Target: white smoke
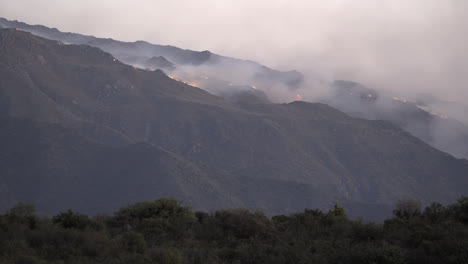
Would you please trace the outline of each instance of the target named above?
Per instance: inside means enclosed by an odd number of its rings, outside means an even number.
[[[138,0],[134,1],[114,0],[94,1],[88,0],[76,1],[48,0],[44,1],[26,0],[0,0],[0,16],[59,28],[63,30],[129,41],[143,39],[153,43],[166,44],[196,50],[207,50],[228,56],[254,60],[275,69],[284,70],[296,69],[305,74],[303,85],[295,89],[282,85],[269,85],[269,96],[274,102],[289,101],[299,92],[306,101],[315,101],[327,99],[327,95],[333,95],[332,82],[337,79],[356,81],[383,94],[415,101],[421,100],[421,94],[431,94],[434,98],[421,102],[429,111],[455,118],[467,124],[468,86],[468,34],[468,2],[463,0],[357,0],[353,1],[335,0],[331,1],[315,0],[308,1],[296,0],[245,0],[229,1],[207,0],[194,1],[186,0],[160,1]],[[229,71],[220,71],[216,67],[196,69],[242,85],[254,85],[248,73],[254,71],[250,66],[239,68],[226,62],[222,67],[231,67]],[[446,150],[458,147],[452,142],[446,142],[446,138],[464,138],[455,129],[447,128],[445,122],[442,126],[435,125],[430,133],[437,144],[447,145],[439,148]],[[344,105],[349,112],[360,111],[359,104]],[[393,109],[389,109],[383,104],[381,108],[391,114]],[[461,127],[457,124],[452,127]]]

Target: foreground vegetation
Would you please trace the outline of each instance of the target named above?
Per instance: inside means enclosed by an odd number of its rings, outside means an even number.
[[[0,217],[0,263],[426,263],[468,263],[468,197],[462,197],[454,204],[447,206],[434,203],[423,210],[418,202],[409,200],[397,204],[393,217],[380,224],[348,219],[343,208],[336,204],[327,214],[319,210],[309,210],[288,216],[281,215],[268,218],[262,213],[239,209],[217,211],[213,213],[195,212],[172,199],[161,199],[154,202],[142,202],[121,209],[112,216],[97,216],[92,218],[72,211],[63,212],[51,218],[37,216],[32,205],[19,204]]]

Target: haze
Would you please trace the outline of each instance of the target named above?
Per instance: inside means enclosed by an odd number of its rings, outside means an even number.
[[[468,2],[463,0],[389,0],[322,1],[266,0],[201,0],[197,1],[181,0],[154,1],[144,0],[127,1],[55,0],[42,1],[30,0],[0,0],[0,16],[33,24],[40,24],[66,31],[130,41],[143,40],[158,44],[166,44],[194,50],[209,50],[218,54],[257,61],[270,67],[283,70],[297,69],[309,76],[321,76],[321,78],[354,80],[373,88],[389,90],[404,96],[421,93],[432,93],[446,100],[456,100],[464,103],[468,102],[468,56],[465,51],[467,46]]]

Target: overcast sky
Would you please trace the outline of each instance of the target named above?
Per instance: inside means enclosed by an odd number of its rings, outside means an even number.
[[[127,0],[0,0],[0,16],[33,24],[41,24],[62,30],[129,41],[144,40],[154,43],[174,45],[183,48],[198,50],[210,50],[219,54],[258,61],[271,67],[285,70],[297,69],[307,74],[313,73],[330,78],[349,79],[362,82],[371,87],[389,89],[402,93],[431,92],[448,99],[468,102],[468,0],[275,0]]]

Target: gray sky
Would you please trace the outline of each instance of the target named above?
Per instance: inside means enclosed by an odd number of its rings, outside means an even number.
[[[0,16],[33,24],[41,24],[62,30],[129,41],[146,40],[153,43],[174,45],[183,48],[198,50],[210,50],[219,54],[258,61],[271,67],[285,70],[297,69],[307,74],[317,74],[330,78],[348,79],[362,82],[371,87],[396,91],[403,95],[411,93],[431,92],[444,98],[468,102],[468,1],[464,0],[267,0],[127,0],[0,0]]]

